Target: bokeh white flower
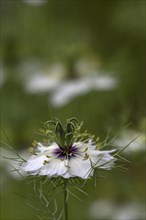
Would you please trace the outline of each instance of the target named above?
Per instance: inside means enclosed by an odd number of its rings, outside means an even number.
[[[128,146],[124,151],[125,154],[131,153],[144,152],[146,150],[145,146],[146,147],[145,143],[146,139],[145,134],[146,133],[130,129],[127,129],[123,131],[120,135],[114,142],[113,144],[116,148],[121,149],[124,147],[122,146]],[[133,140],[135,141],[132,141]]]
[[[97,75],[92,75],[89,77],[82,77],[78,79],[74,80],[70,80],[63,83],[58,84],[58,85],[51,95],[50,100],[52,105],[56,107],[60,107],[65,105],[69,103],[74,98],[78,96],[87,94],[88,93],[93,90],[98,91],[106,91],[116,89],[118,84],[118,79],[113,76],[102,74],[103,75],[95,74]]]
[[[89,208],[89,218],[92,219],[102,219],[121,220],[138,220],[136,219],[144,220],[145,218],[145,208],[144,204],[140,201],[130,200],[131,201],[126,201],[121,203],[117,203],[117,202],[111,199],[107,198],[108,199],[103,199],[95,200],[91,205]]]
[[[20,80],[23,81],[23,84],[25,91],[31,94],[37,94],[49,92],[53,90],[59,86],[62,81],[66,76],[66,70],[65,66],[61,63],[53,63],[49,65],[45,63],[40,63],[36,60],[30,60],[24,62],[19,65],[18,69]]]

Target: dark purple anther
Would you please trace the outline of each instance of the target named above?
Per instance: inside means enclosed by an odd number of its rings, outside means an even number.
[[[54,150],[54,154],[58,157],[56,158],[65,159],[70,159],[74,157],[76,157],[76,156],[78,152],[78,148],[76,146],[72,146],[68,148],[64,148],[58,147],[58,148]]]

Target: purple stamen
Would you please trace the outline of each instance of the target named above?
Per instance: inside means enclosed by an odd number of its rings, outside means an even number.
[[[68,148],[64,148],[64,149],[61,147],[58,148],[54,150],[54,154],[58,157],[56,158],[65,159],[70,159],[74,157],[76,157],[77,151],[78,153],[78,148],[76,146],[72,146]]]

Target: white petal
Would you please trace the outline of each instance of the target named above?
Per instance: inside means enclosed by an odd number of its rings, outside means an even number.
[[[65,165],[64,161],[60,160],[61,159],[56,159],[52,158],[48,164],[43,166],[42,169],[41,169],[39,174],[41,175],[56,176],[61,176],[67,171],[67,167]]]
[[[84,143],[80,142],[76,142],[72,145],[76,147],[77,147],[78,151],[77,154],[83,157],[84,157],[85,153],[85,152],[88,148],[88,145]]]
[[[43,144],[38,142],[37,149],[38,152],[41,153],[46,152],[44,151],[48,150],[48,146],[44,146]]]
[[[87,179],[91,173],[92,170],[90,161],[89,159],[85,160],[84,161],[82,157],[78,158],[80,157],[75,157],[77,158],[72,158],[69,162],[69,172],[72,176],[76,176],[80,177],[84,179]]]
[[[64,176],[62,177],[67,179],[71,177],[75,177],[71,174],[70,173],[68,169],[62,176]]]
[[[38,156],[32,155],[34,156],[31,156],[27,162],[22,166],[22,168],[24,171],[28,171],[32,172],[30,171],[35,171],[39,169],[43,166],[44,160],[48,160],[47,159],[45,155],[36,155]]]
[[[91,150],[89,152],[89,156],[92,162],[93,162],[93,166],[97,167],[101,169],[110,169],[114,166],[114,162],[116,159],[111,155],[109,154],[111,153],[115,151],[116,150],[107,151]]]
[[[40,153],[47,153],[51,152],[49,153],[53,152],[54,149],[58,148],[58,145],[56,143],[52,143],[52,145],[48,146],[44,146],[43,144],[39,143],[38,144],[37,149],[39,152]]]

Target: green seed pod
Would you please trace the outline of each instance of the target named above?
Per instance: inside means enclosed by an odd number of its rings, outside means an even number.
[[[58,144],[62,147],[64,147],[65,139],[65,133],[63,128],[60,122],[59,121],[56,125],[56,127],[55,131],[56,137]]]
[[[68,122],[66,126],[66,132],[68,133],[72,133],[75,129],[75,127],[73,123],[69,122]]]

